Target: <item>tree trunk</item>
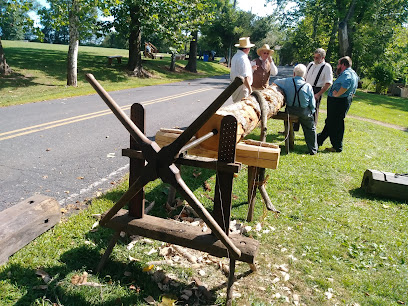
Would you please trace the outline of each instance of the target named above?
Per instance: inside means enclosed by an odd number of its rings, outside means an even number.
[[[339,55],[342,57],[347,55],[351,56],[351,52],[350,41],[351,40],[350,33],[348,26],[348,24],[350,20],[353,16],[355,11],[356,0],[353,0],[349,8],[345,17],[339,24],[338,34],[339,44]]]
[[[131,19],[130,24],[129,47],[129,54],[128,69],[131,75],[142,78],[151,76],[147,71],[143,69],[142,65],[141,48],[141,25],[138,17],[141,11],[139,5],[133,5],[130,10],[130,17]]]
[[[188,63],[185,68],[187,70],[191,72],[197,73],[197,47],[198,31],[194,31],[192,34],[192,39],[190,42],[190,48],[189,59]]]
[[[338,28],[337,27],[338,21],[336,17],[336,20],[333,21],[333,25],[330,37],[326,54],[326,59],[325,57],[326,62],[330,63],[332,59],[332,53],[334,52],[335,48],[335,43],[336,33]]]
[[[0,40],[0,74],[7,75],[9,75],[12,71],[8,64],[7,65],[6,60],[4,52],[1,41],[1,37]]]
[[[79,42],[79,34],[78,30],[79,24],[79,5],[76,0],[72,0],[71,5],[71,9],[69,12],[69,47],[67,61],[67,86],[77,86],[77,65]]]
[[[260,121],[261,115],[260,105],[254,96],[251,95],[243,99],[239,102],[228,105],[221,108],[211,117],[197,133],[196,136],[198,138],[206,134],[214,129],[218,131],[220,130],[221,122],[224,116],[231,115],[235,116],[238,122],[237,135],[237,142],[241,140],[255,129]],[[278,113],[279,109],[285,105],[285,97],[283,92],[276,85],[272,85],[261,91],[260,90],[261,95],[266,101],[268,106],[268,110],[266,110],[267,118],[269,118]],[[203,142],[201,146],[207,149],[216,151],[218,150],[219,134],[218,134]]]
[[[175,52],[172,52],[171,59],[170,67],[170,71],[174,72],[175,70]]]

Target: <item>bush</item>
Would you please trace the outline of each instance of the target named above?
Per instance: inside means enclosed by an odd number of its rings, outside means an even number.
[[[375,64],[373,68],[370,72],[370,76],[375,80],[376,88],[376,93],[386,93],[389,86],[393,82],[395,77],[392,68],[383,64]]]

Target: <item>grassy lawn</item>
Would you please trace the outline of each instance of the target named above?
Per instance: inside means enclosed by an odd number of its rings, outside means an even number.
[[[125,70],[129,51],[121,49],[90,47],[80,46],[78,58],[78,87],[66,87],[66,62],[68,46],[15,41],[1,40],[4,49],[7,61],[14,73],[6,77],[0,77],[0,106],[6,106],[82,95],[93,94],[94,90],[85,79],[85,73],[92,73],[108,91],[174,82],[183,80],[229,73],[229,69],[222,65],[212,62],[197,61],[198,73],[190,73],[179,68],[186,66],[187,61],[176,61],[176,72],[169,72],[170,60],[170,55],[163,54],[163,59],[158,58],[154,60],[148,59],[143,59],[143,66],[155,77],[146,79],[141,79],[129,76]],[[106,56],[119,55],[123,56],[120,66],[114,58],[113,64],[109,67]]]
[[[232,218],[253,228],[248,234],[261,242],[257,258],[257,272],[248,275],[248,265],[238,262],[236,274],[239,278],[235,288],[234,305],[288,305],[296,300],[305,305],[396,305],[408,303],[408,228],[408,208],[406,202],[372,196],[364,193],[360,186],[364,171],[370,169],[396,173],[406,173],[408,168],[408,133],[368,122],[346,118],[345,150],[341,153],[319,153],[314,156],[305,155],[306,148],[301,131],[296,134],[295,151],[281,156],[278,170],[266,170],[270,177],[266,187],[274,204],[282,212],[278,218],[266,212],[258,193],[253,222],[245,222],[247,212],[246,195],[247,174],[244,168],[234,181]],[[149,272],[143,272],[151,260],[164,260],[157,251],[163,247],[159,241],[138,240],[133,248],[128,249],[129,237],[121,237],[101,275],[94,273],[96,266],[113,232],[104,228],[91,229],[96,220],[93,215],[102,213],[113,205],[128,187],[125,181],[114,189],[88,204],[88,208],[62,222],[11,257],[8,263],[0,268],[0,299],[4,305],[50,305],[54,303],[66,305],[144,305],[146,297],[151,296],[157,302],[170,294],[180,299],[184,289],[194,290],[191,277],[196,276],[215,294],[211,303],[222,304],[225,299],[225,288],[221,285],[227,280],[216,264],[206,261],[196,266],[180,261],[156,266]],[[185,181],[210,211],[215,181],[215,172],[184,167],[182,171]],[[168,187],[157,181],[149,184],[146,193],[147,200],[157,202],[151,214],[164,217],[169,216],[164,207]],[[282,121],[269,121],[270,134],[267,141],[281,144],[283,137],[276,132],[282,129]],[[149,273],[160,269],[171,279],[170,286],[159,289],[157,280]],[[89,281],[104,286],[100,287],[74,285],[73,279],[87,271]],[[360,102],[360,96],[366,100],[377,95],[359,95],[351,107],[356,114],[363,114],[366,103]],[[47,284],[34,272],[41,268],[53,279]],[[407,119],[406,106],[397,107],[391,112]],[[380,107],[391,106],[394,98],[384,98]],[[318,131],[322,129],[325,113],[320,116]],[[191,299],[202,305],[209,304],[193,296]],[[206,181],[213,191],[206,191],[203,186]],[[170,218],[180,213],[180,208],[170,213]],[[387,121],[394,116],[385,114],[383,119]],[[259,231],[255,230],[258,223],[262,226]],[[257,130],[250,137],[257,138]],[[399,124],[407,126],[406,119]]]

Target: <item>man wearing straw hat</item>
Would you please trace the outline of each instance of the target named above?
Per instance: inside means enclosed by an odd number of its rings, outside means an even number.
[[[233,80],[238,76],[244,77],[243,85],[237,88],[235,92],[231,96],[234,103],[240,101],[245,97],[249,96],[252,91],[253,74],[251,64],[248,57],[249,52],[251,47],[256,46],[250,42],[250,37],[243,37],[239,39],[239,43],[234,46],[238,48],[236,53],[233,57],[231,61],[230,79]]]
[[[274,52],[274,50],[271,50],[268,44],[264,44],[261,48],[257,49],[258,58],[251,62],[253,69],[253,79],[252,90],[260,90],[264,89],[269,86],[269,81],[270,75],[276,76],[278,72],[276,65],[275,65],[271,56]]]

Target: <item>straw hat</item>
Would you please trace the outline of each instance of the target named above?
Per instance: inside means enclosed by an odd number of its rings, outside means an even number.
[[[273,54],[274,52],[274,50],[271,50],[268,44],[264,44],[261,48],[257,49],[257,52],[258,56],[261,56],[261,53],[265,51],[269,51],[269,55]]]
[[[235,47],[242,48],[250,48],[255,46],[254,44],[250,43],[250,37],[242,37],[240,38],[239,39],[239,44],[235,44]]]

